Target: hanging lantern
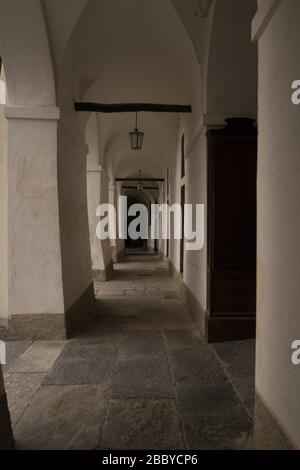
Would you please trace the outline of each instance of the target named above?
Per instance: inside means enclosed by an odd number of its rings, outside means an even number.
[[[131,142],[131,146],[132,150],[140,150],[142,149],[144,133],[140,131],[139,131],[137,123],[137,111],[136,113],[136,125],[135,130],[129,133]]]

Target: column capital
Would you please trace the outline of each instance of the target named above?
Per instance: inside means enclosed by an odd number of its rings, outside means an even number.
[[[7,105],[9,106],[5,106],[4,113],[6,119],[41,120],[52,120],[56,121],[60,119],[60,111],[58,107],[44,106],[38,106],[34,107],[26,106],[11,106]]]

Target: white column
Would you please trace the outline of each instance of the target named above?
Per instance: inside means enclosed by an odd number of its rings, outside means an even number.
[[[87,169],[87,191],[88,207],[89,229],[91,250],[92,266],[94,272],[104,270],[103,255],[102,256],[101,242],[97,239],[96,234],[96,230],[98,219],[96,216],[96,210],[100,203],[100,199],[101,171],[101,167],[98,169]]]
[[[7,142],[8,170],[8,306],[11,327],[23,337],[44,338],[64,337],[64,303],[61,256],[58,198],[57,157],[57,121],[59,117],[59,110],[54,107],[6,107],[5,112],[8,127]]]
[[[111,253],[110,240],[99,240],[96,235],[96,229],[99,219],[96,215],[97,207],[102,203],[107,203],[109,199],[108,188],[108,177],[101,167],[100,165],[98,169],[92,169],[87,171],[88,210],[89,220],[89,228],[91,249],[92,263],[94,278],[99,281],[105,281],[110,278],[113,270]]]
[[[119,236],[118,223],[119,216],[118,216],[120,189],[120,183],[109,183],[109,202],[115,207],[117,216],[117,222],[116,231],[117,231],[116,235],[117,235],[115,240],[111,240],[111,246],[113,262],[118,263],[122,258],[124,254],[124,249],[125,247],[124,240],[120,240]]]
[[[103,257],[104,268],[105,276],[105,280],[109,280],[112,276],[113,272],[113,262],[112,257],[110,239],[101,240],[101,245]],[[102,168],[101,175],[101,182],[100,203],[109,203],[109,178],[106,172]]]
[[[109,204],[113,205],[115,208],[116,210],[116,199],[115,186],[114,184],[110,182],[109,185]],[[111,239],[110,242],[112,258],[113,262],[116,263],[117,261],[117,243],[116,239]]]
[[[300,131],[300,106],[293,105],[291,99],[292,92],[291,85],[293,81],[300,79],[299,32],[300,0],[266,1],[261,0],[259,9],[253,24],[253,37],[258,40],[259,50],[259,108],[258,124],[259,130],[258,153],[258,253],[257,331],[256,387],[259,394],[286,431],[296,446],[300,447],[300,408],[299,403],[300,381],[300,366],[293,365],[291,359],[292,352],[291,345],[294,340],[300,340],[300,293],[299,289],[300,269]]]

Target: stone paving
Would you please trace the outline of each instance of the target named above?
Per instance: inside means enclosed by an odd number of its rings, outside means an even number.
[[[8,363],[4,370],[4,377],[12,419],[17,449],[107,449],[111,450],[150,449],[160,450],[185,449],[289,449],[290,445],[270,415],[254,394],[254,341],[246,341],[209,345],[204,341],[181,299],[178,287],[157,257],[129,255],[116,269],[115,278],[109,283],[95,283],[96,300],[90,313],[92,319],[87,330],[68,342],[39,342],[13,341],[8,343]]]

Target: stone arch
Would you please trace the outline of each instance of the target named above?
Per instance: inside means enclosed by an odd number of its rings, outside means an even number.
[[[56,107],[56,95],[52,62],[45,21],[41,3],[36,0],[21,3],[15,0],[1,2],[0,11],[0,54],[4,62],[7,85],[7,103],[4,111],[7,122],[7,178],[9,182],[7,193],[7,215],[8,233],[7,260],[9,326],[16,334],[32,338],[65,337],[63,288],[61,282],[61,254],[59,236],[60,229],[59,225],[57,187],[57,121],[60,113]]]
[[[55,106],[56,102],[56,98],[53,69],[45,22],[42,7],[40,2],[36,0],[30,0],[21,3],[17,0],[6,0],[1,2],[0,11],[0,52],[5,66],[7,82],[8,98],[8,104],[16,106]]]

